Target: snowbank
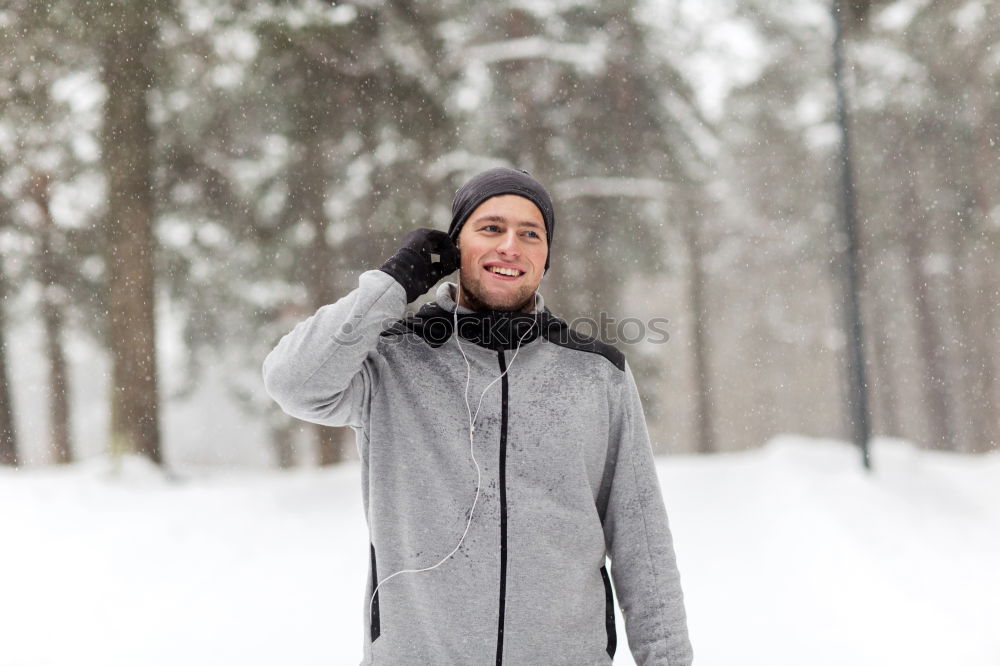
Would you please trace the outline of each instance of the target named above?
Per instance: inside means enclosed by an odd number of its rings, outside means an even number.
[[[287,663],[299,666],[359,663],[361,652],[361,614],[368,552],[356,464],[330,470],[218,474],[169,479],[140,460],[126,460],[116,474],[103,459],[59,469],[0,470],[0,666],[154,666]],[[894,440],[875,443],[875,473],[866,476],[853,449],[844,443],[788,437],[748,453],[661,459],[660,474],[675,537],[697,662],[701,666],[933,665],[996,666],[1000,659],[1000,455],[976,457],[926,452]],[[623,644],[615,663],[632,664]]]

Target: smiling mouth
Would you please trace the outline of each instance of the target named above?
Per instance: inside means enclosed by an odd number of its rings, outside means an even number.
[[[525,272],[517,269],[497,266],[489,266],[484,269],[498,277],[509,279],[515,279],[523,275]]]

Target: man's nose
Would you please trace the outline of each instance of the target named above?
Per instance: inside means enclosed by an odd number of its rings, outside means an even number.
[[[504,234],[503,238],[497,248],[497,251],[506,255],[516,256],[520,254],[520,245],[519,240],[515,231],[511,230]]]

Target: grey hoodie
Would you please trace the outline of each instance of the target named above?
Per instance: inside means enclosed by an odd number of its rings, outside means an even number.
[[[605,558],[625,619],[629,643],[637,665],[685,666],[692,662],[683,601],[669,528],[637,389],[625,359],[615,348],[576,334],[540,304],[534,313],[473,313],[459,307],[459,330],[471,373],[467,395],[473,413],[485,389],[474,435],[474,453],[482,473],[482,486],[462,548],[434,570],[398,575],[382,584],[369,604],[374,585],[400,570],[432,567],[456,547],[465,530],[476,494],[477,474],[471,456],[466,392],[467,366],[452,334],[453,285],[441,284],[435,301],[405,320],[406,295],[403,287],[387,274],[373,269],[360,275],[358,288],[335,303],[323,307],[283,338],[263,363],[266,390],[288,414],[313,423],[354,428],[362,466],[363,499],[370,536],[370,568],[363,608],[365,619],[364,664],[611,665],[616,642],[612,592]]]

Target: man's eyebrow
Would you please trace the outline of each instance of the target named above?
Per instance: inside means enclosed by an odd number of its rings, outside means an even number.
[[[503,216],[494,214],[492,215],[487,215],[479,217],[475,220],[476,223],[485,222],[499,222],[506,223],[507,219]]]
[[[476,218],[475,223],[490,222],[508,223],[510,221],[505,216],[494,214],[490,215],[487,215]],[[517,223],[520,226],[525,226],[540,229],[544,229],[544,225],[541,224],[532,220],[524,220]]]

